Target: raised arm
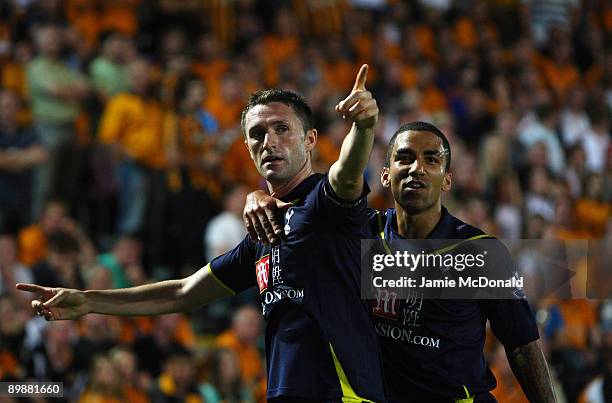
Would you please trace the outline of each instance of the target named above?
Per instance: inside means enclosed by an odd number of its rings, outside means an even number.
[[[188,277],[182,279],[170,280],[123,289],[103,290],[81,290],[61,288],[51,288],[30,284],[16,284],[17,289],[37,294],[39,298],[32,301],[32,306],[36,311],[38,315],[44,316],[48,320],[76,319],[88,313],[95,313],[126,316],[137,315],[156,315],[177,312],[189,311],[199,306],[208,304],[220,298],[231,295],[230,291],[216,279],[208,265]]]
[[[538,340],[536,340],[527,344],[505,349],[507,357],[513,372],[520,384],[528,400],[533,403],[554,403],[556,401],[550,376],[546,361]]]
[[[367,79],[368,65],[363,65],[358,74],[353,88],[350,94],[336,106],[336,110],[345,120],[353,122],[351,129],[345,138],[342,145],[339,158],[331,167],[329,171],[329,181],[334,191],[341,199],[354,200],[361,196],[363,189],[363,175],[368,162],[373,145],[374,137],[374,130],[378,117],[379,110],[376,101],[370,92],[366,90],[365,85]]]

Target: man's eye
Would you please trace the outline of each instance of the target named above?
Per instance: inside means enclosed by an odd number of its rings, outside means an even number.
[[[265,135],[265,131],[263,130],[252,130],[250,133],[250,137],[254,139],[258,140],[262,139]]]
[[[432,157],[428,157],[427,160],[427,162],[434,164],[438,163],[438,160],[436,158]]]
[[[276,128],[276,132],[279,133],[285,133],[290,129],[286,126],[282,125]]]

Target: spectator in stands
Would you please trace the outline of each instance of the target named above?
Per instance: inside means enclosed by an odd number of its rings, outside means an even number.
[[[111,98],[107,104],[100,125],[98,135],[102,143],[109,144],[117,160],[117,180],[119,184],[119,209],[116,229],[120,234],[137,233],[142,230],[146,210],[150,205],[154,192],[151,186],[154,173],[161,172],[165,165],[165,156],[162,144],[163,112],[160,103],[156,98],[149,65],[142,59],[132,63],[129,67],[131,87],[131,92],[119,94]]]
[[[75,390],[73,389],[77,381],[78,373],[75,366],[75,356],[74,345],[78,339],[78,331],[75,323],[68,321],[60,321],[62,322],[49,323],[44,332],[44,336],[36,346],[32,350],[28,352],[25,358],[28,378],[36,379],[42,381],[48,381],[63,382],[64,397],[67,401],[71,398],[75,398]]]
[[[32,265],[39,262],[46,257],[47,249],[47,237],[51,234],[62,229],[65,221],[68,217],[67,206],[62,202],[58,200],[50,200],[45,206],[38,223],[33,224],[21,230],[19,234],[19,247],[20,253],[19,260],[28,265]]]
[[[23,351],[24,344],[25,326],[31,315],[27,306],[17,299],[10,296],[2,296],[0,299],[0,345],[5,348],[10,352],[17,355]],[[15,362],[13,365],[9,365],[11,372],[16,372],[17,368],[13,367],[19,365]],[[0,363],[1,366],[5,363]]]
[[[89,381],[85,390],[80,396],[78,400],[79,403],[117,402],[128,401],[126,396],[122,387],[120,372],[115,369],[110,359],[104,354],[94,356],[91,366]]]
[[[13,292],[14,284],[21,282],[25,279],[33,280],[31,269],[17,260],[17,240],[12,234],[6,233],[0,233],[0,295],[8,294],[21,299],[18,295]]]
[[[122,235],[115,243],[112,250],[97,257],[97,262],[110,272],[112,277],[112,288],[123,288],[143,284],[145,279],[141,261],[142,255],[142,244],[140,240],[134,236],[128,235]]]
[[[188,351],[189,345],[177,337],[181,323],[181,314],[170,314],[157,317],[150,335],[142,335],[136,339],[133,346],[133,350],[137,356],[138,360],[139,369],[144,375],[154,379],[160,375],[163,369],[164,362],[174,353],[184,351]]]
[[[249,191],[248,188],[242,185],[238,185],[226,194],[224,204],[224,211],[215,217],[208,223],[204,236],[204,244],[206,253],[206,257],[209,261],[213,258],[228,251],[241,240],[246,236],[246,231],[242,217],[242,213],[246,196]]]
[[[0,89],[0,226],[11,227],[15,229],[20,228],[28,224],[31,218],[32,194],[32,173],[33,169],[47,162],[48,154],[38,142],[34,132],[28,127],[21,127],[17,121],[20,103],[16,95],[10,91]]]
[[[174,352],[162,363],[164,369],[158,378],[150,393],[150,398],[152,403],[176,402],[195,403],[203,403],[204,401],[197,389],[195,377],[194,363],[189,353],[179,350]]]
[[[34,198],[34,216],[41,212],[44,201],[50,194],[71,199],[76,193],[77,160],[74,152],[75,140],[75,122],[80,112],[79,103],[83,101],[89,92],[89,88],[86,78],[76,71],[70,69],[61,58],[63,43],[62,30],[55,25],[45,25],[34,31],[38,54],[27,66],[27,79],[31,97],[32,113],[38,139],[49,153],[51,162],[39,167],[36,176]]]
[[[48,239],[48,254],[46,260],[39,263],[32,268],[34,280],[37,284],[44,284],[50,287],[84,287],[84,282],[79,263],[79,258],[80,248],[77,240],[68,233],[61,231],[57,231],[50,235]]]
[[[121,322],[119,318],[100,315],[88,315],[80,321],[80,336],[74,347],[75,351],[75,367],[79,370],[87,370],[90,366],[94,357],[99,354],[104,354],[109,351],[112,347],[118,344],[121,331]]]
[[[125,401],[137,403],[147,403],[149,400],[144,387],[139,380],[137,369],[137,360],[135,355],[129,348],[123,347],[116,347],[109,351],[109,356],[116,372],[119,374],[121,381],[123,393],[127,400]]]
[[[240,369],[236,355],[232,350],[226,349],[217,349],[212,352],[209,361],[209,367],[207,373],[207,377],[199,384],[198,389],[205,403],[235,402],[240,403],[254,403],[251,391],[243,383],[240,376]]]
[[[612,400],[612,300],[608,299],[602,303],[600,311],[600,326],[602,333],[602,345],[599,353],[599,361],[597,371],[597,376],[587,384],[580,397],[577,403],[604,403]]]
[[[168,158],[168,183],[170,194],[170,213],[176,239],[173,240],[177,258],[176,266],[181,266],[186,264],[200,266],[205,263],[205,258],[202,254],[201,243],[202,229],[214,214],[219,210],[223,187],[223,175],[220,164],[229,144],[224,143],[224,138],[219,132],[219,127],[215,118],[202,107],[207,94],[203,81],[195,75],[183,75],[177,82],[175,95],[178,105],[175,113],[167,113],[164,131],[166,151]]]
[[[563,143],[566,148],[574,145],[580,141],[584,132],[590,129],[590,120],[585,110],[587,93],[581,85],[577,85],[570,90],[566,99],[562,100],[564,105],[561,115],[560,122],[560,126]]]
[[[128,39],[119,32],[108,32],[102,43],[101,53],[89,64],[89,74],[92,80],[93,85],[101,102],[105,102],[112,97],[120,93],[128,92],[130,87],[129,75],[125,65],[126,57],[127,43]]]
[[[242,383],[253,388],[262,386],[260,382],[265,381],[264,366],[257,346],[258,340],[261,334],[262,324],[262,317],[260,312],[256,308],[251,305],[244,305],[236,310],[233,315],[231,328],[220,334],[215,340],[214,345],[218,348],[231,350],[235,355],[234,359],[238,359],[239,372]]]
[[[582,145],[586,154],[586,165],[589,170],[596,173],[603,173],[606,164],[606,160],[608,153],[608,149],[610,145],[610,117],[612,112],[603,105],[596,104],[588,108],[587,112],[591,123],[591,127],[583,132],[581,137]]]
[[[565,159],[564,152],[557,135],[555,131],[558,123],[558,114],[550,104],[537,106],[536,113],[536,118],[534,122],[520,132],[519,139],[526,148],[531,149],[536,144],[540,142],[546,144],[546,152],[548,155],[549,169],[556,175],[561,175],[565,167]]]

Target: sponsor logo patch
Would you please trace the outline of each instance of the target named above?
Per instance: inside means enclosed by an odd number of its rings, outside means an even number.
[[[262,257],[257,261],[255,265],[256,273],[256,277],[260,293],[267,289],[268,285],[269,273],[269,262],[270,258],[269,254]]]

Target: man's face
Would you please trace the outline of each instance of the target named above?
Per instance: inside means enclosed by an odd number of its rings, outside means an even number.
[[[393,146],[389,167],[383,168],[381,179],[383,186],[391,189],[395,200],[403,209],[412,214],[420,213],[440,203],[441,193],[450,190],[451,184],[451,174],[445,171],[446,156],[444,152],[442,140],[432,133],[424,131],[407,131],[398,135]]]
[[[315,147],[317,134],[315,129],[309,130],[305,135],[301,121],[290,106],[277,102],[264,105],[257,105],[248,111],[245,117],[245,142],[258,171],[269,182],[275,184],[282,184],[291,180],[310,159],[309,152]]]

